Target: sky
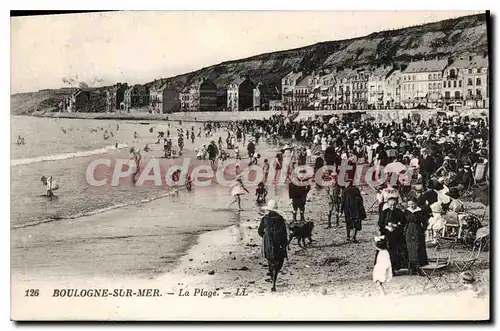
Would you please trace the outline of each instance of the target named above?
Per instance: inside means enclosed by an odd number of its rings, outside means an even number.
[[[47,88],[58,88],[72,85],[76,87],[80,81],[93,86],[110,85],[120,81],[132,84],[141,84],[149,82],[156,78],[164,78],[200,69],[207,66],[269,52],[305,46],[319,42],[360,37],[380,30],[395,29],[477,13],[481,11],[248,11],[244,12],[218,11],[136,11],[130,12],[95,13],[11,18],[11,93],[29,92]]]

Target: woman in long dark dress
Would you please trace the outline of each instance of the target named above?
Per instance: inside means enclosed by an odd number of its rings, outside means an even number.
[[[405,214],[403,211],[396,207],[396,198],[392,197],[388,199],[387,207],[382,212],[381,217],[378,223],[380,232],[381,234],[386,236],[388,243],[388,250],[390,255],[393,274],[398,270],[407,266],[407,260],[406,241],[404,235],[404,228],[406,224]]]
[[[270,200],[267,206],[262,209],[269,211],[262,219],[258,228],[258,235],[263,238],[263,255],[268,260],[269,274],[272,280],[272,286],[271,291],[276,291],[276,282],[278,273],[282,269],[285,257],[287,259],[287,232],[286,223],[283,217],[277,211],[278,207],[276,202],[274,200]]]
[[[425,232],[427,228],[428,222],[423,210],[417,206],[417,202],[415,198],[408,201],[408,207],[405,211],[406,225],[404,229],[406,244],[408,255],[408,267],[410,275],[416,274],[416,273],[420,274],[421,272],[419,268],[428,264],[428,259],[425,244]]]

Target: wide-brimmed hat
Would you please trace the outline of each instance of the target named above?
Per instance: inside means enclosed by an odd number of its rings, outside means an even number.
[[[267,206],[262,207],[263,210],[274,211],[278,212],[278,205],[276,201],[274,200],[269,200],[267,204]]]

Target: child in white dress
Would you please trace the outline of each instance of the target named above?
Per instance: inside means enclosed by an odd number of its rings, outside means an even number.
[[[392,279],[393,275],[390,257],[389,253],[387,249],[387,241],[384,235],[379,237],[375,237],[375,245],[377,249],[375,260],[375,263],[373,271],[373,280],[377,285],[382,295],[385,295],[385,292],[383,284],[388,282]]]
[[[236,180],[236,183],[232,186],[231,191],[231,195],[233,196],[233,200],[226,206],[228,210],[233,203],[238,202],[239,211],[243,210],[241,206],[241,196],[245,194],[245,193],[249,193],[248,189],[243,184],[241,175],[239,175]]]

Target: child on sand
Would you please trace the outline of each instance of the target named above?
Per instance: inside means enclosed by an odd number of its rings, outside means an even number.
[[[259,182],[258,186],[256,190],[257,201],[256,201],[259,205],[266,202],[267,190],[265,187],[264,182]]]
[[[389,282],[392,278],[392,269],[390,257],[389,253],[387,249],[387,241],[385,236],[375,237],[375,245],[377,250],[375,259],[375,263],[373,271],[373,280],[377,285],[380,291],[381,295],[385,295],[385,292],[383,284]]]

